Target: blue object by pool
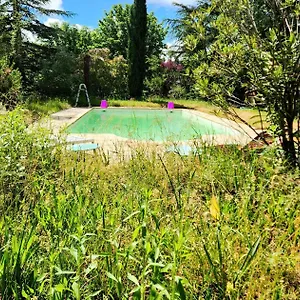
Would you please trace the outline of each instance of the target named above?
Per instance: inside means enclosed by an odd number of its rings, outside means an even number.
[[[178,145],[169,147],[167,150],[167,152],[173,152],[182,156],[185,156],[195,152],[196,151],[195,147],[190,147],[192,146],[185,144],[181,144],[183,145]]]
[[[82,144],[76,144],[68,146],[68,149],[74,151],[82,151],[95,150],[99,147],[98,144],[92,143],[86,143]]]

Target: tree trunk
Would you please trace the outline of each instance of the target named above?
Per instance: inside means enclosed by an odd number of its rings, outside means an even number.
[[[282,142],[281,140],[282,147],[286,161],[290,167],[296,167],[297,165],[297,158],[295,145],[294,141],[293,124],[294,119],[291,119],[287,120],[287,132],[285,132],[285,129],[282,133],[282,138],[281,136]]]
[[[90,85],[90,69],[91,57],[90,55],[86,55],[84,58],[84,82],[88,91],[89,91]]]

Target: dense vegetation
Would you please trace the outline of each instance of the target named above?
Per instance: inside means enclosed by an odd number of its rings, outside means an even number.
[[[179,39],[183,45],[182,52],[183,62],[191,67],[192,84],[197,93],[208,100],[213,101],[231,116],[238,117],[232,108],[232,104],[252,106],[265,109],[268,113],[268,117],[272,123],[274,132],[279,136],[287,159],[294,166],[298,164],[299,140],[295,134],[299,127],[300,110],[300,40],[299,1],[251,1],[237,0],[231,1],[219,0],[199,1],[197,7],[179,6],[180,19],[172,21]]]
[[[99,26],[93,30],[85,27],[80,28],[66,23],[47,26],[39,21],[41,14],[51,15],[55,14],[70,15],[70,12],[56,11],[43,8],[50,1],[29,1],[15,0],[16,6],[11,5],[11,1],[2,1],[0,5],[0,26],[1,30],[0,37],[0,59],[8,70],[16,69],[22,78],[23,90],[26,96],[32,93],[37,93],[41,96],[52,97],[75,97],[79,84],[85,82],[84,71],[84,58],[90,55],[90,70],[88,87],[90,95],[100,97],[117,97],[123,99],[129,98],[128,76],[130,63],[136,56],[129,57],[130,21],[131,15],[135,7],[131,5],[116,5],[112,7],[111,11],[106,13],[103,19],[99,21]],[[161,56],[164,46],[164,41],[167,31],[157,20],[153,13],[149,13],[144,17],[145,23],[144,27],[150,30],[145,38],[143,75],[151,76],[152,72],[147,61],[156,60]],[[7,101],[8,106],[14,107],[20,99],[16,95],[14,101]],[[1,78],[0,85],[11,86],[9,79]],[[1,94],[8,93],[8,90],[0,89]],[[14,18],[15,14],[19,19]]]
[[[133,150],[129,160],[121,152],[113,157],[103,153],[74,155],[59,147],[54,148],[45,131],[29,133],[20,110],[8,115],[0,125],[2,135],[0,153],[1,173],[0,200],[2,213],[0,217],[0,294],[3,299],[87,299],[91,298],[100,299],[256,299],[299,299],[299,247],[300,231],[299,198],[299,172],[287,172],[281,166],[276,153],[271,149],[260,155],[231,147],[224,149],[201,145],[195,154],[187,157],[140,148]]]
[[[153,13],[146,14],[146,1],[135,1],[134,5],[115,5],[100,21],[97,29],[82,28],[65,23],[48,26],[40,22],[40,16],[58,14],[66,17],[72,13],[45,9],[48,0],[1,0],[0,5],[0,166],[0,299],[241,299],[300,299],[300,218],[299,209],[300,181],[299,164],[300,138],[300,5],[298,0],[224,0],[198,1],[194,7],[177,4],[179,18],[168,21],[177,39],[177,46],[167,53],[164,45],[167,29],[159,23]],[[277,141],[260,153],[246,147],[230,146],[213,146],[195,141],[195,153],[185,156],[165,149],[171,145],[132,144],[129,152],[116,144],[116,152],[72,153],[64,143],[56,143],[51,133],[34,120],[69,106],[65,98],[74,98],[78,85],[86,82],[92,101],[104,97],[127,100],[126,105],[161,107],[172,97],[177,106],[197,109],[198,105],[210,112],[217,106],[222,110],[219,114],[254,126],[254,120],[249,117],[250,107],[266,118],[259,126],[274,135]],[[128,100],[131,96],[152,98],[152,102]],[[143,45],[132,44],[139,28]],[[136,81],[140,78],[138,91],[131,92],[130,83]],[[136,14],[142,18],[144,26],[138,27]],[[121,100],[110,100],[111,105],[122,106]],[[145,15],[138,13],[139,7]]]

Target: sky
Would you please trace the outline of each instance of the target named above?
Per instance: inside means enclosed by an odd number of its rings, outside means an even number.
[[[113,5],[118,4],[132,4],[134,0],[51,0],[47,6],[48,8],[57,9],[63,9],[71,12],[75,14],[73,17],[65,19],[70,23],[82,26],[87,26],[91,28],[96,28],[100,19],[105,15],[105,11],[109,11]],[[174,18],[176,15],[176,8],[172,4],[173,0],[147,0],[147,6],[148,12],[153,12],[160,22],[169,18]],[[195,0],[174,0],[180,3],[189,5],[195,3]],[[44,22],[48,23],[48,24],[55,21],[56,17],[52,16]]]

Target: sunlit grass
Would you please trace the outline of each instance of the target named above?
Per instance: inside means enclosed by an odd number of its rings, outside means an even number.
[[[226,119],[226,116],[219,107],[216,106],[211,103],[205,101],[195,100],[175,100],[174,102],[177,104],[181,105],[207,113],[216,115],[220,117],[225,117]],[[252,125],[257,128],[261,128],[260,119],[260,115],[257,109],[245,108],[235,108],[235,110],[240,117],[251,125]],[[265,128],[268,124],[266,121],[266,112],[262,110],[261,115],[263,121],[263,125]]]
[[[32,100],[32,99],[25,104],[25,108],[26,108],[34,114],[41,116],[47,116],[54,113],[64,109],[70,108],[71,107],[69,103],[65,100],[63,100],[59,98],[51,98],[53,99],[41,100],[35,100],[37,101]]]
[[[145,146],[133,149],[129,158],[117,153],[113,157],[100,151],[96,153],[72,153],[65,150],[63,146],[55,146],[48,140],[49,134],[43,131],[27,132],[20,110],[6,117],[6,122],[1,122],[0,159],[1,170],[0,179],[0,297],[6,299],[232,299],[300,299],[299,264],[300,218],[299,212],[300,176],[299,171],[287,171],[280,165],[280,156],[275,149],[269,148],[261,156],[251,151],[241,151],[232,146],[221,149],[211,146],[198,146],[194,154],[189,156],[153,151]]]

